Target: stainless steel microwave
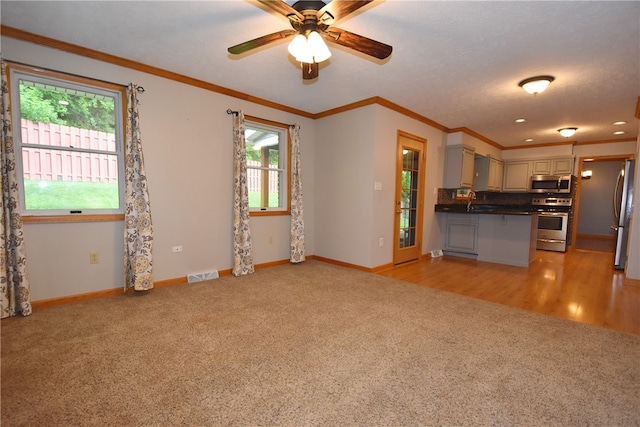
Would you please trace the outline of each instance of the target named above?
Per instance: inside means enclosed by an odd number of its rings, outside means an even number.
[[[570,193],[571,189],[572,175],[532,175],[530,183],[529,190],[532,193]]]

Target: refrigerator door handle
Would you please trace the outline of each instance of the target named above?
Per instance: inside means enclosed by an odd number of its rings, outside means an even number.
[[[616,221],[616,224],[619,225],[620,223],[620,215],[618,203],[621,179],[623,178],[623,169],[619,172],[614,190],[613,205],[614,216]]]

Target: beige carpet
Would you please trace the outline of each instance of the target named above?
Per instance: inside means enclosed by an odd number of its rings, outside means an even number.
[[[467,425],[537,426],[640,425],[640,337],[505,307],[317,261],[302,264],[267,268],[243,278],[225,277],[208,282],[157,289],[147,294],[120,296],[39,310],[29,317],[2,320],[2,358],[2,426],[207,426],[211,425],[362,426]]]

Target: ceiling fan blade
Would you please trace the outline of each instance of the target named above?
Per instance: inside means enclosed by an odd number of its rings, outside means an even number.
[[[299,12],[289,5],[282,0],[257,0],[262,4],[279,13],[290,19],[300,22],[304,21],[304,16]]]
[[[317,13],[318,21],[323,24],[330,25],[334,20],[338,20],[344,17],[362,7],[371,2],[373,0],[348,1],[332,0]],[[330,16],[326,16],[328,12]]]
[[[362,36],[335,27],[331,27],[322,34],[326,40],[333,42],[379,59],[386,59],[392,52],[392,46]]]
[[[255,48],[263,46],[268,44],[288,37],[297,34],[297,31],[292,29],[290,30],[284,30],[260,37],[228,48],[228,52],[232,54],[241,54]]]

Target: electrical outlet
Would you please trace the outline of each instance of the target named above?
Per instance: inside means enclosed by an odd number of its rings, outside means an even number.
[[[384,243],[384,238],[380,237],[379,240],[379,247],[383,247]]]
[[[172,248],[172,252],[175,253],[181,252],[183,251],[183,247],[181,246],[173,246]]]
[[[99,262],[99,254],[96,252],[90,252],[89,256],[89,260],[90,264],[98,264]]]

